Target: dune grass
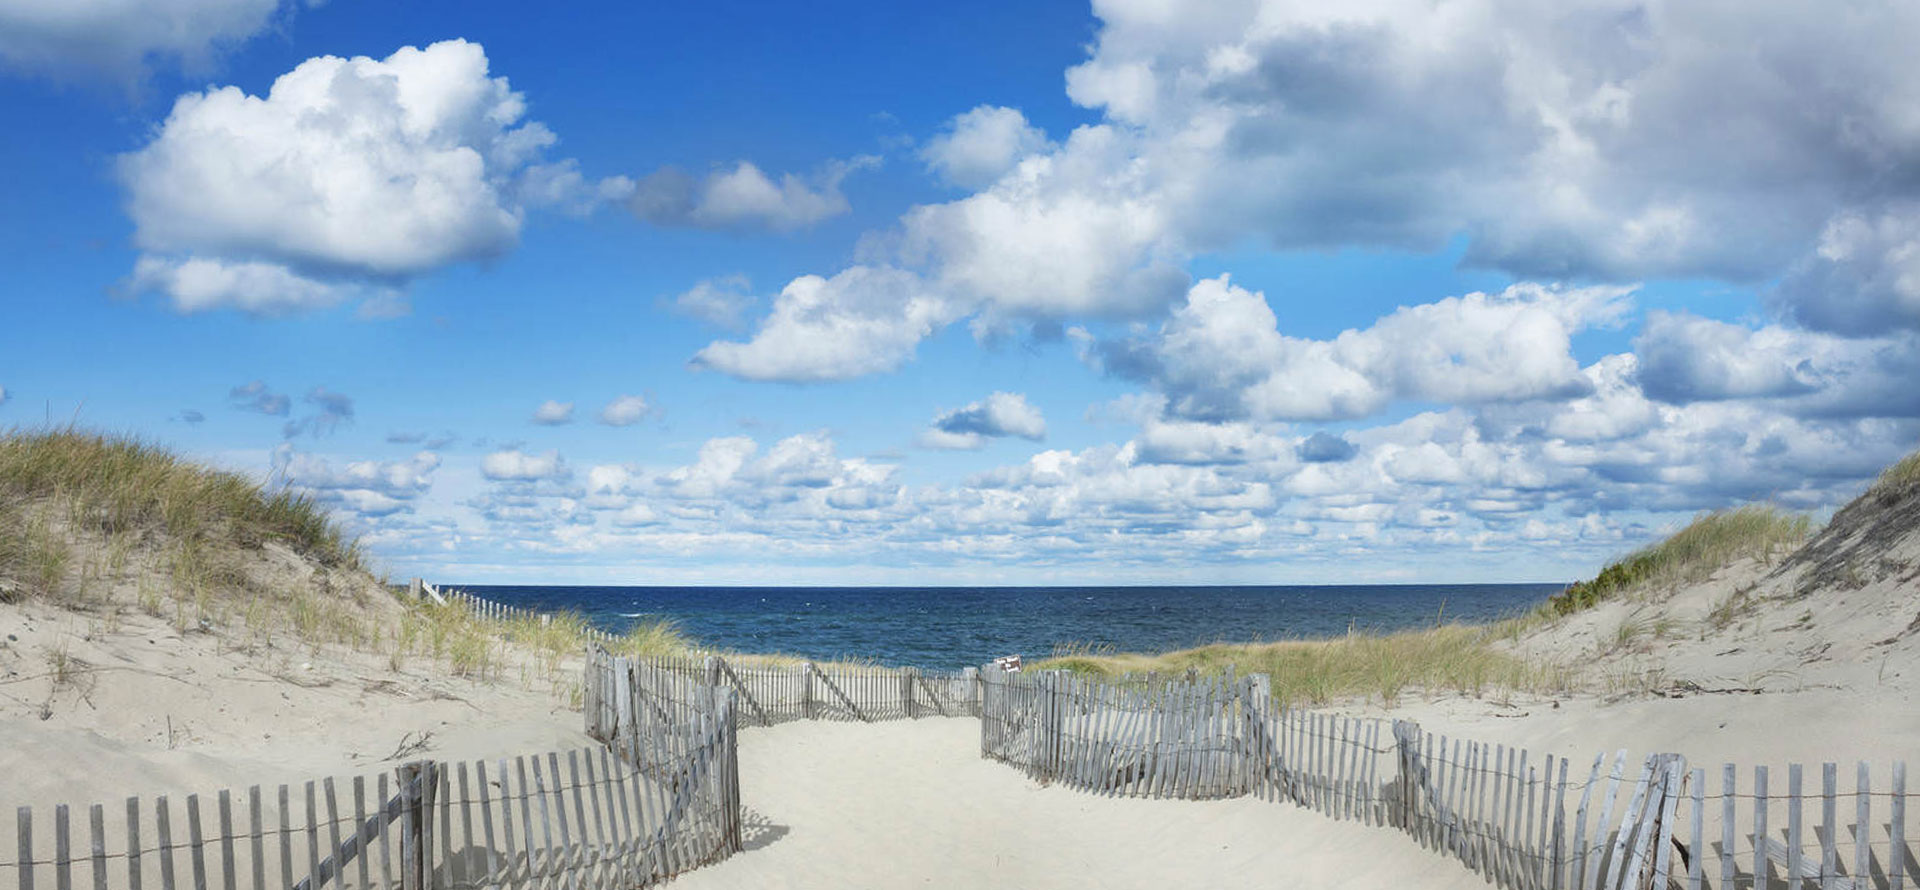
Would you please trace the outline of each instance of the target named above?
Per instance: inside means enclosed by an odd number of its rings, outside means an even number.
[[[1807,540],[1812,530],[1811,517],[1766,505],[1749,505],[1703,514],[1676,533],[1605,567],[1594,579],[1574,583],[1542,607],[1553,615],[1571,614],[1634,590],[1702,581],[1718,569],[1744,557],[1770,563],[1775,557],[1789,553]]]
[[[56,520],[118,540],[148,535],[163,536],[193,559],[193,548],[216,544],[256,547],[267,541],[278,541],[328,567],[361,568],[361,555],[357,547],[311,498],[286,489],[272,489],[240,474],[199,465],[137,438],[65,429],[0,432],[0,544],[0,575],[28,593],[46,592],[61,573],[59,546],[47,543],[49,525]]]
[[[1322,704],[1336,699],[1373,698],[1389,704],[1405,693],[1485,695],[1491,692],[1559,693],[1571,689],[1575,674],[1571,667],[1530,660],[1501,645],[1605,600],[1652,588],[1701,580],[1734,560],[1747,557],[1769,561],[1805,543],[1812,529],[1809,517],[1760,504],[1703,514],[1674,534],[1606,567],[1595,579],[1576,583],[1529,612],[1482,625],[1449,624],[1392,633],[1352,632],[1341,638],[1260,643],[1222,643],[1163,654],[1108,653],[1069,648],[1034,664],[1038,670],[1060,669],[1100,675],[1195,670],[1202,675],[1217,675],[1231,665],[1236,673],[1269,673],[1276,698],[1284,703]],[[1665,633],[1658,627],[1623,624],[1615,633],[1614,648],[1627,648],[1643,635]],[[1920,459],[1910,458],[1887,472],[1905,484],[1920,483]]]
[[[1274,698],[1283,704],[1322,704],[1338,699],[1365,698],[1391,704],[1407,693],[1483,695],[1493,692],[1560,692],[1569,687],[1569,673],[1555,666],[1535,663],[1498,649],[1495,644],[1505,635],[1499,627],[1448,623],[1429,628],[1385,634],[1353,632],[1336,639],[1245,643],[1221,643],[1156,655],[1069,650],[1034,663],[1033,670],[1058,669],[1103,676],[1150,672],[1177,673],[1193,670],[1202,677],[1223,674],[1230,665],[1236,674],[1265,673],[1271,677]]]
[[[1920,451],[1915,451],[1890,466],[1883,471],[1869,489],[1869,493],[1882,496],[1902,494],[1920,485]]]

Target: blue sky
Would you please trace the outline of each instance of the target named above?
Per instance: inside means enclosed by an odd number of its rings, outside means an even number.
[[[161,7],[0,0],[0,103],[16,134],[0,143],[0,425],[69,423],[137,434],[320,498],[392,573],[466,582],[695,583],[1141,583],[1569,580],[1707,509],[1756,500],[1827,511],[1920,440],[1920,127],[1914,114],[1920,13],[1900,3],[1862,3],[1845,17],[1788,4],[1743,4],[1446,2],[973,4],[940,11],[886,4],[583,5],[545,17],[511,4],[179,0]]]

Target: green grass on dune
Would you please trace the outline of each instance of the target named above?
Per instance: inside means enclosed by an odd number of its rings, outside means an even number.
[[[1575,613],[1634,589],[1702,581],[1716,570],[1744,557],[1769,562],[1794,550],[1807,540],[1812,530],[1811,517],[1766,505],[1748,505],[1704,514],[1674,534],[1605,567],[1594,579],[1575,583],[1548,601],[1544,608],[1556,616]],[[1913,471],[1920,475],[1920,462]]]
[[[362,561],[358,549],[311,498],[284,489],[274,490],[240,474],[199,465],[139,439],[67,429],[0,432],[0,504],[7,513],[0,521],[27,525],[26,504],[44,504],[63,514],[67,522],[111,536],[152,531],[186,544],[229,543],[249,547],[276,540],[331,567],[359,568]],[[21,538],[23,532],[15,530],[6,537]]]
[[[1222,643],[1163,654],[1104,653],[1069,649],[1036,663],[1038,670],[1059,669],[1099,675],[1197,670],[1201,675],[1218,675],[1231,666],[1238,674],[1265,673],[1271,676],[1277,701],[1317,704],[1346,698],[1375,698],[1390,703],[1406,692],[1479,695],[1503,692],[1559,693],[1571,688],[1573,673],[1565,666],[1530,660],[1501,645],[1594,604],[1642,589],[1701,580],[1719,568],[1743,557],[1772,561],[1806,542],[1812,527],[1809,517],[1757,504],[1706,514],[1667,538],[1609,565],[1593,580],[1577,582],[1528,613],[1483,625],[1445,624],[1423,629],[1381,634],[1353,632],[1341,638],[1263,643]],[[1920,482],[1920,459],[1911,458],[1888,472],[1910,483]]]
[[[1916,451],[1885,469],[1869,489],[1869,493],[1877,495],[1900,494],[1920,485],[1920,451]]]
[[[1237,674],[1264,673],[1271,677],[1274,698],[1282,703],[1320,704],[1343,698],[1376,698],[1390,704],[1406,693],[1455,693],[1478,696],[1494,692],[1559,692],[1567,687],[1567,675],[1556,667],[1534,663],[1495,647],[1505,634],[1499,626],[1476,626],[1451,623],[1425,629],[1386,634],[1352,632],[1341,638],[1257,643],[1222,643],[1162,654],[1106,653],[1067,651],[1032,665],[1037,670],[1060,669],[1101,676],[1155,672],[1176,673],[1192,669],[1204,676],[1222,675],[1230,665]]]

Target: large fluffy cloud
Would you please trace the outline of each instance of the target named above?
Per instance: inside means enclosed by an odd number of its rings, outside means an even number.
[[[956,116],[922,153],[937,177],[977,189],[971,195],[907,210],[894,230],[870,240],[864,262],[909,269],[962,317],[977,313],[985,331],[1006,320],[1149,316],[1180,297],[1186,261],[1197,254],[1263,243],[1284,249],[1366,246],[1429,252],[1463,241],[1468,263],[1535,280],[1631,282],[1660,277],[1708,278],[1773,289],[1774,305],[1808,326],[1857,335],[1920,322],[1920,178],[1911,174],[1920,128],[1906,95],[1920,68],[1907,46],[1920,31],[1920,7],[1883,0],[1852,5],[1844,15],[1797,4],[1591,0],[1542,7],[1510,0],[1377,1],[1337,4],[1236,0],[1196,9],[1159,0],[1103,0],[1094,5],[1102,24],[1088,60],[1067,72],[1068,96],[1104,117],[1054,142],[1011,109],[983,106]],[[874,358],[841,363],[868,373],[897,365],[898,340],[881,346],[824,328],[845,352]]]
[[[1265,296],[1233,285],[1224,277],[1197,282],[1171,317],[1149,336],[1100,343],[1077,331],[1091,361],[1111,374],[1142,381],[1165,395],[1169,415],[1196,420],[1334,420],[1366,417],[1403,398],[1470,404],[1583,395],[1590,385],[1571,353],[1570,337],[1577,330],[1618,317],[1626,290],[1611,287],[1567,288],[1516,285],[1497,295],[1475,293],[1399,309],[1367,328],[1349,330],[1328,341],[1285,336]]]
[[[1257,232],[1282,245],[1367,243],[1427,250],[1458,234],[1471,236],[1470,259],[1525,276],[1639,277],[1705,275],[1752,282],[1769,278],[1811,251],[1823,225],[1920,186],[1903,172],[1920,138],[1904,89],[1920,71],[1906,45],[1920,29],[1920,10],[1897,1],[1859,4],[1845,14],[1786,3],[1577,2],[1543,7],[1507,0],[1309,4],[1254,0],[1216,5],[1200,16],[1154,0],[1097,2],[1103,27],[1092,57],[1068,74],[1069,96],[1147,134],[1141,161],[1153,165],[1175,227],[1196,243],[1219,243]]]
[[[267,27],[283,0],[0,0],[0,60],[24,69],[63,76],[92,74],[118,78],[135,77],[148,62],[163,59],[198,68],[219,50],[257,34]]]
[[[119,158],[117,168],[142,256],[132,285],[166,294],[184,311],[229,306],[260,314],[294,313],[372,294],[388,295],[414,276],[449,264],[498,256],[516,245],[528,199],[521,186],[556,137],[540,123],[525,120],[526,101],[503,78],[491,76],[482,46],[454,39],[419,49],[406,46],[384,59],[323,57],[310,59],[276,80],[264,98],[223,86],[181,96],[146,146]]]

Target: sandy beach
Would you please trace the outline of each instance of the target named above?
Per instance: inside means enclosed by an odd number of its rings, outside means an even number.
[[[1335,821],[1303,808],[1247,798],[1217,801],[1112,799],[1060,787],[1041,787],[1013,768],[979,757],[979,722],[966,718],[929,718],[873,724],[798,722],[741,733],[741,776],[747,812],[746,853],[676,879],[673,886],[691,888],[1103,887],[1108,888],[1216,887],[1227,888],[1412,886],[1446,888],[1485,887],[1485,881],[1454,861],[1433,855],[1392,829]]]

